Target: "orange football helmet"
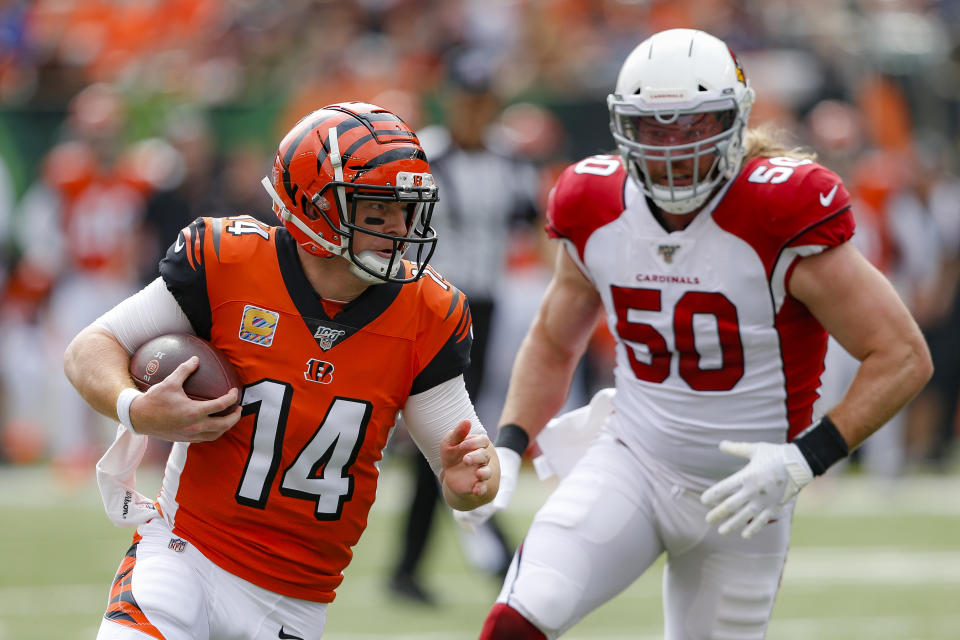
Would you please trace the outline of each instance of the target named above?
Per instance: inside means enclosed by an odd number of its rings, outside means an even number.
[[[425,154],[414,131],[396,115],[378,106],[359,102],[330,104],[302,118],[281,141],[270,178],[265,177],[261,182],[273,200],[273,209],[287,230],[308,253],[322,257],[339,256],[350,261],[353,274],[368,282],[412,282],[421,276],[436,247],[437,236],[430,223],[438,192]],[[407,204],[407,234],[403,236],[386,234],[356,225],[356,205],[361,200],[393,201]],[[389,260],[372,252],[354,253],[354,237],[359,232],[393,240],[393,252]],[[414,262],[418,265],[411,273],[401,273],[401,258],[409,247],[416,247]]]

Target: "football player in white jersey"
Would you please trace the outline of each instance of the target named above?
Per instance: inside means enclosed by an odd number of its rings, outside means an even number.
[[[837,175],[803,154],[783,147],[769,131],[745,129],[754,95],[734,54],[721,40],[701,31],[678,29],[655,33],[627,57],[608,105],[619,156],[591,156],[566,169],[553,190],[548,209],[548,234],[563,241],[553,278],[516,359],[497,440],[503,478],[496,501],[460,517],[467,527],[506,505],[515,483],[522,453],[564,403],[574,370],[597,321],[603,317],[616,338],[615,396],[600,433],[537,514],[482,630],[481,640],[557,638],[588,613],[624,590],[666,552],[663,598],[666,640],[763,638],[785,561],[795,496],[801,488],[855,448],[917,393],[933,373],[929,353],[916,324],[889,283],[849,242],[855,228],[848,194]],[[820,418],[812,415],[829,332],[861,363],[847,396]]]

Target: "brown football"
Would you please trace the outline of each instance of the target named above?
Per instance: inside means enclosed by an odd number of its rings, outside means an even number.
[[[217,398],[225,394],[232,388],[241,388],[238,376],[235,369],[224,353],[201,338],[188,334],[167,334],[152,339],[140,346],[131,357],[129,371],[136,385],[141,391],[145,391],[167,377],[179,365],[195,355],[199,357],[199,366],[184,382],[184,391],[190,398],[198,400],[208,400]],[[229,413],[230,409],[219,413]]]

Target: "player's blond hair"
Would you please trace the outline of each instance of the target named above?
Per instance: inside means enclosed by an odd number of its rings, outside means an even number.
[[[745,130],[744,139],[745,161],[758,157],[788,157],[799,160],[805,159],[816,160],[816,153],[810,149],[796,146],[790,147],[786,142],[787,133],[771,124],[764,124]]]

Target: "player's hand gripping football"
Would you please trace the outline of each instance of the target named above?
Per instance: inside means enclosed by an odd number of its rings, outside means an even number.
[[[194,400],[187,396],[183,388],[184,382],[199,367],[199,358],[193,356],[180,365],[164,379],[133,400],[130,406],[130,416],[137,433],[170,441],[201,442],[214,440],[238,422],[243,408],[238,405],[228,414],[221,416],[212,415],[237,405],[239,390],[234,388],[221,397],[210,400]]]
[[[495,447],[500,466],[500,482],[497,494],[493,501],[469,511],[454,511],[453,515],[456,522],[466,531],[473,532],[494,514],[505,509],[508,505],[517,484],[522,459],[518,453],[507,447]]]
[[[454,510],[471,509],[488,502],[492,497],[492,491],[496,491],[496,480],[490,482],[493,475],[491,464],[492,448],[488,437],[484,434],[470,434],[470,420],[464,420],[446,434],[441,441],[441,472],[440,477],[446,501]]]
[[[715,484],[702,494],[701,503],[714,507],[706,516],[707,523],[713,524],[727,518],[717,529],[722,536],[742,528],[741,536],[748,540],[776,517],[783,505],[790,501],[814,477],[810,467],[800,450],[795,444],[777,444],[758,442],[738,442],[722,441],[718,447],[725,453],[750,459],[748,463],[740,470]]]

